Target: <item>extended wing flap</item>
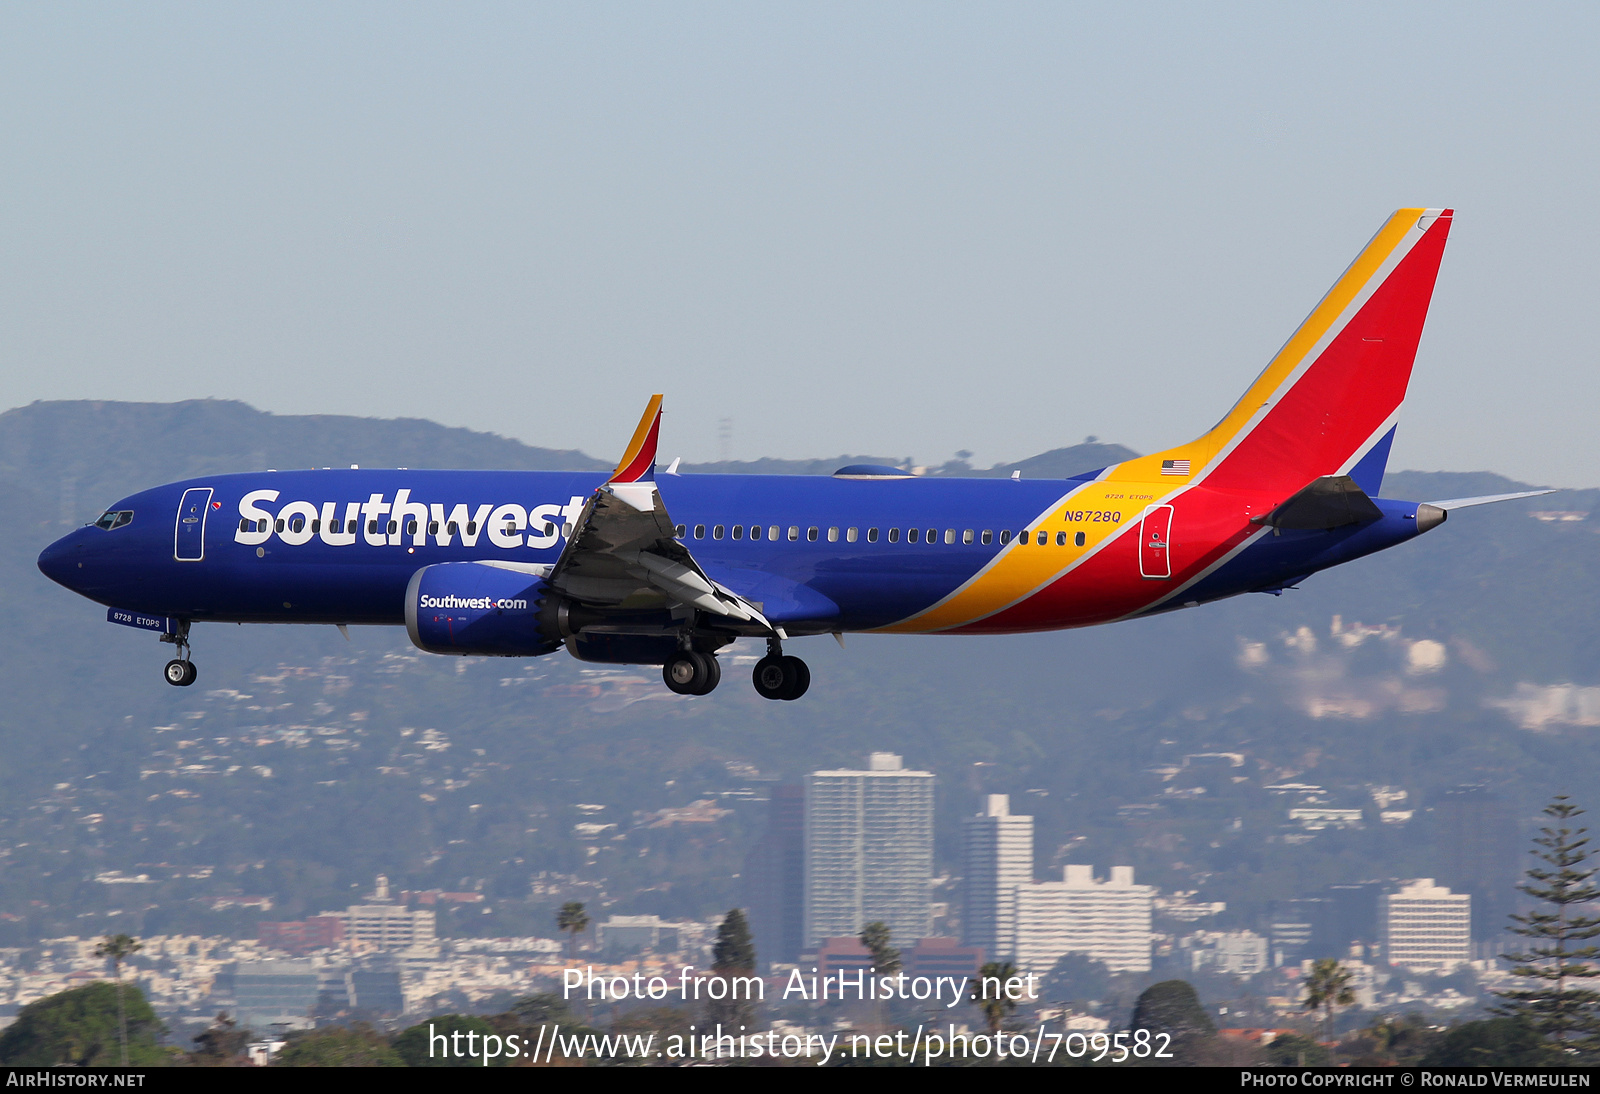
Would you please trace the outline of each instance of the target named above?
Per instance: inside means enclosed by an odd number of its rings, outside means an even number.
[[[554,588],[575,600],[599,608],[686,605],[741,624],[755,623],[764,630],[772,629],[756,606],[711,579],[676,536],[675,526],[654,482],[654,463],[659,427],[661,396],[653,397],[615,474],[589,498],[549,579]]]
[[[1373,501],[1349,475],[1319,477],[1268,513],[1252,518],[1251,522],[1272,527],[1277,530],[1323,530],[1382,518],[1382,512]]]

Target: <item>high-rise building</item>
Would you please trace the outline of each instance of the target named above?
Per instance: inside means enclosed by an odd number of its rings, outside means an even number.
[[[1066,865],[1061,882],[1036,882],[1016,887],[1016,964],[1026,972],[1046,972],[1066,953],[1082,954],[1104,962],[1112,972],[1146,972],[1151,968],[1152,918],[1155,887],[1135,884],[1132,866],[1113,866],[1108,881],[1096,881],[1091,865]]]
[[[1469,895],[1478,909],[1478,937],[1496,937],[1507,913],[1515,909],[1518,875],[1518,827],[1511,806],[1483,785],[1462,785],[1451,790],[1435,803],[1433,814],[1438,880],[1455,892]]]
[[[1016,887],[1033,882],[1033,817],[1009,814],[1009,795],[987,795],[983,813],[965,819],[963,837],[963,938],[967,945],[980,947],[997,959],[1015,957],[1016,936]]]
[[[805,945],[804,928],[805,834],[805,789],[799,784],[774,785],[769,801],[766,830],[747,856],[742,870],[745,904],[759,964],[763,969],[773,962],[794,962]]]
[[[908,942],[932,934],[929,900],[933,867],[934,777],[931,772],[904,770],[900,756],[890,753],[872,753],[866,770],[815,771],[806,778],[804,934],[807,946],[819,945],[825,939],[858,935],[866,924],[880,920],[889,926],[892,938]]]
[[[1380,912],[1384,927],[1384,956],[1390,965],[1410,968],[1449,970],[1471,959],[1471,896],[1435,884],[1431,877],[1404,882],[1400,888],[1381,897]]]
[[[319,978],[317,966],[310,960],[240,962],[234,975],[235,1015],[241,1026],[263,1033],[272,1032],[274,1026],[286,1029],[310,1028],[313,1024],[312,1015],[319,996]]]
[[[1298,966],[1303,960],[1337,956],[1344,953],[1329,941],[1334,932],[1330,925],[1336,917],[1335,901],[1328,897],[1303,897],[1272,902],[1268,929],[1270,944],[1270,957],[1273,967]]]

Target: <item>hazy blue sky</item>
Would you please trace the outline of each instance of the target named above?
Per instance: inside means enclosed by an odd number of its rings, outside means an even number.
[[[1147,451],[1191,438],[1219,417],[1393,208],[1414,203],[1459,209],[1392,466],[1499,470],[1534,482],[1597,486],[1596,189],[1600,174],[1600,5],[565,4],[12,4],[0,7],[0,407],[44,399],[240,398],[269,411],[424,417],[608,457],[619,452],[648,394],[667,393],[663,456],[717,457],[719,419],[732,418],[735,458],[867,452],[937,462],[966,447],[985,465],[1096,436]]]

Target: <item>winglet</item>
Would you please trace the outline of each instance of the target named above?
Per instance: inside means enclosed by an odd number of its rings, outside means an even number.
[[[653,480],[663,396],[655,393],[651,399],[616,470],[609,479],[609,483],[627,483]]]

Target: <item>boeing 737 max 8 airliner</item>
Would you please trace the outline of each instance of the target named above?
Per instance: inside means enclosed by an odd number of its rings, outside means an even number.
[[[682,475],[655,469],[661,395],[653,397],[615,472],[606,478],[583,473],[338,469],[222,475],[170,484],[129,496],[40,554],[39,569],[58,583],[107,606],[110,621],[155,631],[177,648],[165,678],[180,687],[196,680],[189,642],[195,622],[404,625],[419,649],[448,655],[538,656],[562,649],[586,661],[661,665],[666,686],[678,693],[707,695],[721,679],[717,651],[740,636],[765,639],[769,652],[753,670],[755,689],[769,699],[797,699],[809,686],[809,669],[782,647],[791,637],[852,632],[978,635],[1079,627],[1183,608],[1250,591],[1279,592],[1313,573],[1398,544],[1442,523],[1451,508],[1529,494],[1415,503],[1377,496],[1452,218],[1450,209],[1410,209],[1394,213],[1222,421],[1193,442],[1062,481],[918,478],[892,467],[846,466],[830,477]]]

